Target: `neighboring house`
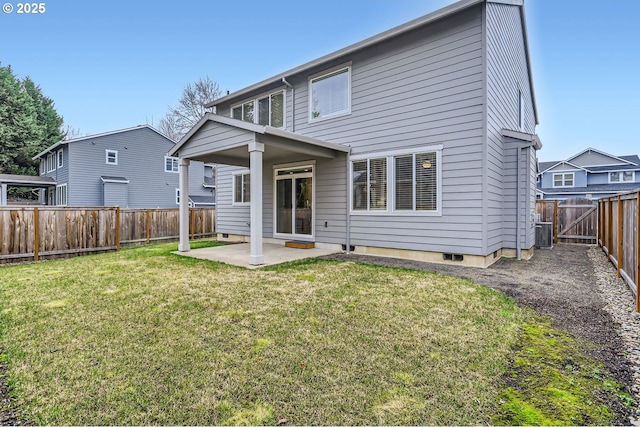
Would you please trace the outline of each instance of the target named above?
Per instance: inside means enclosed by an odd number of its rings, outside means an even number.
[[[180,201],[178,159],[166,155],[176,144],[147,124],[135,127],[57,142],[33,158],[40,160],[40,176],[55,180],[53,184],[45,190],[41,201],[47,205],[68,206],[115,206],[135,208],[176,208]],[[195,161],[190,168],[189,203],[193,206],[215,206],[215,170],[213,165]]]
[[[523,6],[520,0],[464,0],[216,100],[208,106],[216,108],[216,114],[208,113],[169,153],[180,157],[183,170],[194,160],[218,164],[217,230],[219,239],[251,240],[250,264],[263,264],[262,241],[284,244],[292,239],[313,242],[316,246],[432,261],[451,261],[485,267],[503,256],[529,257],[533,252],[537,154],[542,144],[534,133],[537,120]],[[189,250],[188,237],[183,224],[180,251]]]
[[[636,155],[615,156],[592,148],[589,148],[565,160],[549,162],[540,162],[537,187],[537,197],[541,199],[564,199],[579,197],[596,200],[600,198],[640,189],[640,158]]]

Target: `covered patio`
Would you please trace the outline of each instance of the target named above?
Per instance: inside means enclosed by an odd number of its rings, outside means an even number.
[[[322,256],[333,254],[336,250],[319,248],[307,249],[297,249],[270,243],[263,243],[263,264],[259,265],[250,264],[249,259],[251,247],[250,243],[241,243],[205,248],[195,249],[184,252],[178,252],[178,254],[199,259],[204,259],[247,268],[255,268]]]
[[[56,186],[56,182],[53,178],[47,177],[7,174],[0,174],[0,206],[7,206],[8,202],[8,187],[27,187],[43,189],[48,189]],[[41,204],[44,201],[40,200]]]
[[[259,125],[214,114],[209,112],[200,121],[167,155],[179,157],[180,185],[180,194],[187,194],[189,181],[188,168],[191,160],[234,166],[248,167],[251,192],[249,225],[250,229],[250,242],[246,265],[259,266],[267,263],[269,255],[265,255],[263,224],[264,220],[263,209],[263,175],[265,163],[287,162],[304,157],[314,159],[336,159],[341,155],[345,157],[344,170],[348,169],[350,148],[276,128]],[[188,199],[180,197],[180,235],[179,252],[190,252],[189,238]],[[287,252],[292,251],[300,251],[309,256],[308,250],[286,248]],[[268,250],[286,249],[277,245],[268,245]]]

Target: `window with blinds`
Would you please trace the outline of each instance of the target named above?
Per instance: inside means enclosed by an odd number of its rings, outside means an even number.
[[[400,211],[434,211],[438,209],[437,202],[437,192],[438,188],[437,175],[437,159],[436,152],[426,152],[395,157],[395,169],[394,173],[395,185],[395,210]]]
[[[427,151],[414,153],[391,155],[385,157],[356,160],[352,161],[352,211],[373,211],[412,212],[438,212],[440,208],[438,204],[439,196],[439,158],[438,151]]]
[[[311,105],[309,109],[310,121],[321,119],[350,112],[350,94],[350,66],[342,69],[310,80]]]
[[[361,211],[374,210],[387,210],[387,158],[376,158],[358,161],[354,161],[352,165],[353,200],[352,209]]]

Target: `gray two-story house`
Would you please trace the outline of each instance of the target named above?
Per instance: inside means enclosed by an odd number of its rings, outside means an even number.
[[[615,156],[593,148],[589,148],[565,160],[560,161],[540,162],[537,187],[537,198],[542,199],[556,199],[561,200],[578,197],[596,200],[605,197],[640,189],[640,158],[636,155]]]
[[[149,125],[135,127],[61,141],[49,147],[33,158],[40,160],[40,175],[54,180],[51,186],[43,190],[42,202],[49,205],[66,206],[115,206],[135,208],[177,208],[180,200],[178,159],[167,154],[176,144]],[[192,206],[215,206],[215,168],[211,163],[194,162],[190,169],[190,179],[187,202]]]
[[[206,115],[169,153],[180,158],[181,171],[187,175],[190,161],[218,163],[217,237],[251,242],[250,264],[263,264],[262,242],[284,243],[292,240],[310,242],[317,246],[368,254],[387,255],[436,262],[455,262],[484,267],[504,256],[527,258],[533,253],[537,152],[542,146],[534,131],[538,121],[522,0],[463,0],[427,15],[237,91],[209,104],[217,111]],[[189,250],[188,235],[182,228],[180,250]]]

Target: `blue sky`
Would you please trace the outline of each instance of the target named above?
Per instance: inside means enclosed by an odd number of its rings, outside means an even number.
[[[65,123],[85,134],[103,132],[147,123],[156,124],[170,106],[175,105],[185,85],[207,75],[225,90],[234,91],[450,4],[454,0],[287,0],[221,0],[149,1],[136,0],[46,1],[44,14],[16,14],[17,2],[1,0],[13,6],[13,13],[0,13],[0,63],[10,65],[18,77],[30,76],[54,102]],[[562,160],[590,146],[617,155],[640,154],[640,136],[636,129],[640,119],[640,6],[639,0],[525,0],[534,80],[540,123],[537,129],[544,146],[538,157],[541,161]]]

